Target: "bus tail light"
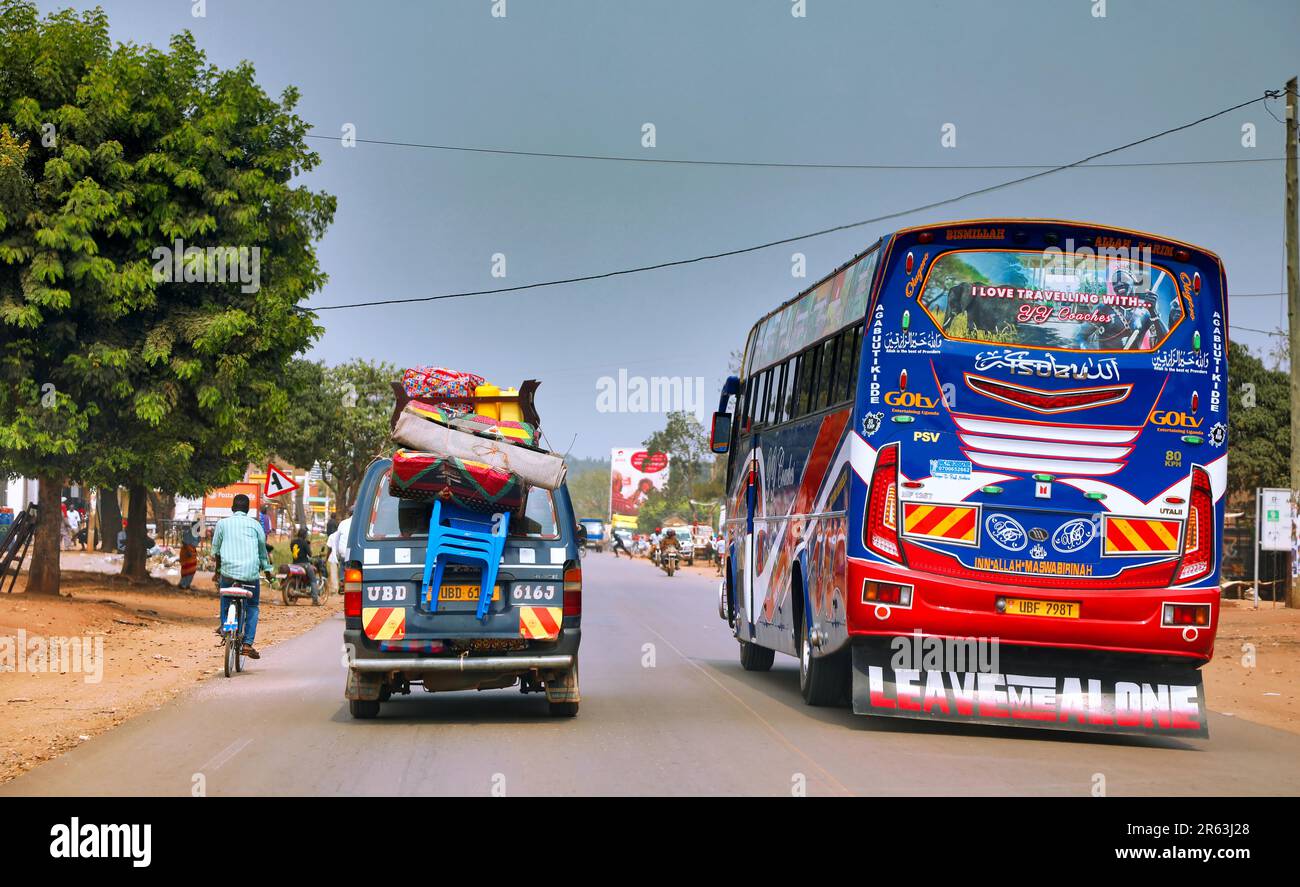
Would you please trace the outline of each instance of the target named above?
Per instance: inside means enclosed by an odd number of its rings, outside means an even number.
[[[1208,627],[1210,623],[1211,608],[1210,604],[1196,604],[1167,602],[1162,605],[1162,614],[1161,623],[1162,627],[1181,628],[1185,627],[1202,628]]]
[[[348,617],[360,618],[362,614],[362,570],[357,567],[347,567],[344,572],[343,583],[344,615]]]
[[[901,562],[898,527],[898,496],[897,487],[898,443],[891,443],[878,451],[868,493],[866,520],[864,522],[864,545],[870,550],[897,562]]]
[[[1203,468],[1197,466],[1192,469],[1192,487],[1184,535],[1183,554],[1176,581],[1180,583],[1197,580],[1207,575],[1212,571],[1214,563],[1214,509],[1211,484],[1208,474]]]
[[[563,581],[563,617],[582,617],[582,571],[577,561],[569,561],[565,566]]]
[[[911,608],[913,590],[911,586],[869,580],[864,580],[862,598],[863,603],[869,605],[896,606],[904,608]]]

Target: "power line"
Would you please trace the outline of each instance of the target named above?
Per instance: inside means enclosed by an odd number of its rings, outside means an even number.
[[[927,170],[1052,169],[1055,164],[1017,164],[1005,163],[987,164],[825,163],[711,160],[680,158],[660,158],[619,155],[553,152],[409,142],[393,140],[354,138],[355,143],[384,146],[506,156],[627,163],[724,167],[835,170],[876,170],[880,171]],[[1206,159],[1200,160],[1125,162],[1095,164],[1087,168],[1130,168],[1283,162],[1285,158],[1279,157]],[[305,138],[339,142],[340,136],[310,133]]]
[[[685,259],[672,260],[611,271],[501,288],[424,296],[375,300],[305,308],[313,312],[395,304],[417,303],[521,291],[546,287],[594,281],[681,266],[745,254],[873,224],[948,205],[1048,176],[1196,126],[1274,96],[1276,91],[1267,91],[1262,95],[1185,123],[1119,146],[1092,154],[1077,161],[1057,166],[925,204],[854,222],[833,226],[816,231],[774,240],[759,244]]]
[[[1230,329],[1252,332],[1265,335],[1287,337],[1288,333],[1284,331],[1276,330],[1272,331],[1230,324]]]

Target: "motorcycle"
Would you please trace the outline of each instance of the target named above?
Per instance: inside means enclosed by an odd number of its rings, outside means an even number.
[[[306,566],[299,564],[283,564],[278,567],[274,582],[281,594],[283,605],[290,606],[299,598],[310,597],[314,606],[320,606],[328,591],[326,580],[326,566],[323,558],[315,557],[311,560],[315,571],[315,583],[309,582]]]
[[[670,578],[679,567],[680,553],[675,549],[671,549],[661,555],[659,559],[661,567]]]

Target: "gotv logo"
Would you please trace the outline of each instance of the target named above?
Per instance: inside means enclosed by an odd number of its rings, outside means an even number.
[[[1150,416],[1150,422],[1154,425],[1162,427],[1196,429],[1203,425],[1203,419],[1199,419],[1192,414],[1176,411],[1153,410]]]
[[[916,392],[892,391],[886,394],[884,398],[886,404],[896,407],[932,409],[937,405],[937,399],[927,397]]]

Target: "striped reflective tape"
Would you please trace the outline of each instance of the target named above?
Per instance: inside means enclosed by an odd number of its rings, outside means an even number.
[[[551,640],[559,636],[563,618],[563,609],[559,607],[538,607],[525,606],[519,607],[520,625],[520,636],[530,640]]]
[[[978,525],[978,509],[968,506],[937,505],[904,503],[904,531],[907,535],[941,539],[969,544],[975,544]]]
[[[362,621],[366,636],[373,640],[401,640],[405,637],[406,607],[383,607],[379,608],[362,608]]]
[[[1179,521],[1109,517],[1106,523],[1105,554],[1117,554],[1176,553],[1179,549]]]

